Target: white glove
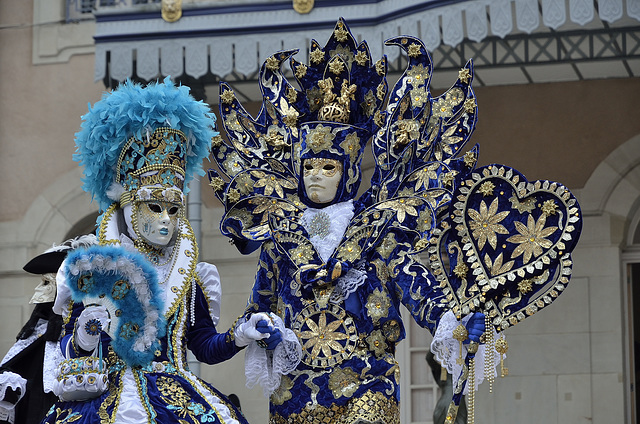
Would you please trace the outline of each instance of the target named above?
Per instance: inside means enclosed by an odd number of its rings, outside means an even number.
[[[100,340],[102,331],[107,331],[110,323],[109,314],[104,306],[99,305],[85,308],[77,319],[75,333],[75,340],[78,347],[86,351],[92,351],[97,347]]]
[[[235,342],[236,346],[241,347],[247,346],[250,342],[264,339],[269,337],[270,333],[262,333],[257,330],[256,326],[259,321],[264,320],[271,324],[271,318],[265,313],[257,313],[250,316],[250,320],[237,325],[234,331],[235,337]]]

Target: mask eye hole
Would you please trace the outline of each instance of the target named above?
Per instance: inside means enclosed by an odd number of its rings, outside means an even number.
[[[150,210],[155,213],[160,213],[162,212],[162,208],[159,204],[155,203],[148,203],[147,205]]]
[[[173,206],[168,209],[169,216],[170,215],[174,215],[178,213],[179,209],[179,207],[177,206]]]
[[[50,284],[50,282],[46,280],[44,282],[43,280],[43,285],[46,286]]]
[[[323,166],[323,170],[326,171],[332,171],[336,168],[334,164],[332,164],[328,163]]]
[[[313,170],[313,166],[310,163],[306,163],[304,166],[305,170],[309,171]]]

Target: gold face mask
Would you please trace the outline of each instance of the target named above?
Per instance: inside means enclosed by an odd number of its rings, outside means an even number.
[[[323,204],[332,202],[335,198],[343,173],[343,167],[341,162],[335,159],[319,158],[312,158],[310,159],[305,159],[303,163],[303,179],[305,191],[307,195],[314,203]]]

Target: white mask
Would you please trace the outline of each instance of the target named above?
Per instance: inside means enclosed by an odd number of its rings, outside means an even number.
[[[181,205],[175,203],[162,201],[140,201],[135,204],[133,208],[133,218],[135,231],[137,235],[143,239],[149,244],[155,247],[165,247],[170,243],[173,237],[177,226],[178,218],[181,212]]]
[[[332,202],[336,196],[337,190],[342,179],[343,171],[342,163],[336,159],[318,158],[313,158],[309,159],[305,159],[303,163],[303,180],[306,193],[309,199],[318,204],[326,204]]]
[[[36,304],[52,302],[55,300],[56,294],[56,273],[51,273],[47,274],[42,274],[42,281],[35,289],[34,294],[29,302],[31,304]]]

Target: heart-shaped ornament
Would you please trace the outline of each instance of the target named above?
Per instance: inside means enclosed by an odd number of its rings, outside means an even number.
[[[514,169],[500,165],[490,165],[473,171],[454,193],[448,216],[434,233],[429,251],[429,262],[447,295],[450,306],[455,313],[462,316],[475,311],[484,312],[499,332],[517,323],[553,302],[563,291],[570,279],[572,263],[570,254],[578,240],[582,223],[578,202],[566,187],[556,182],[542,181],[528,182],[524,176]]]

